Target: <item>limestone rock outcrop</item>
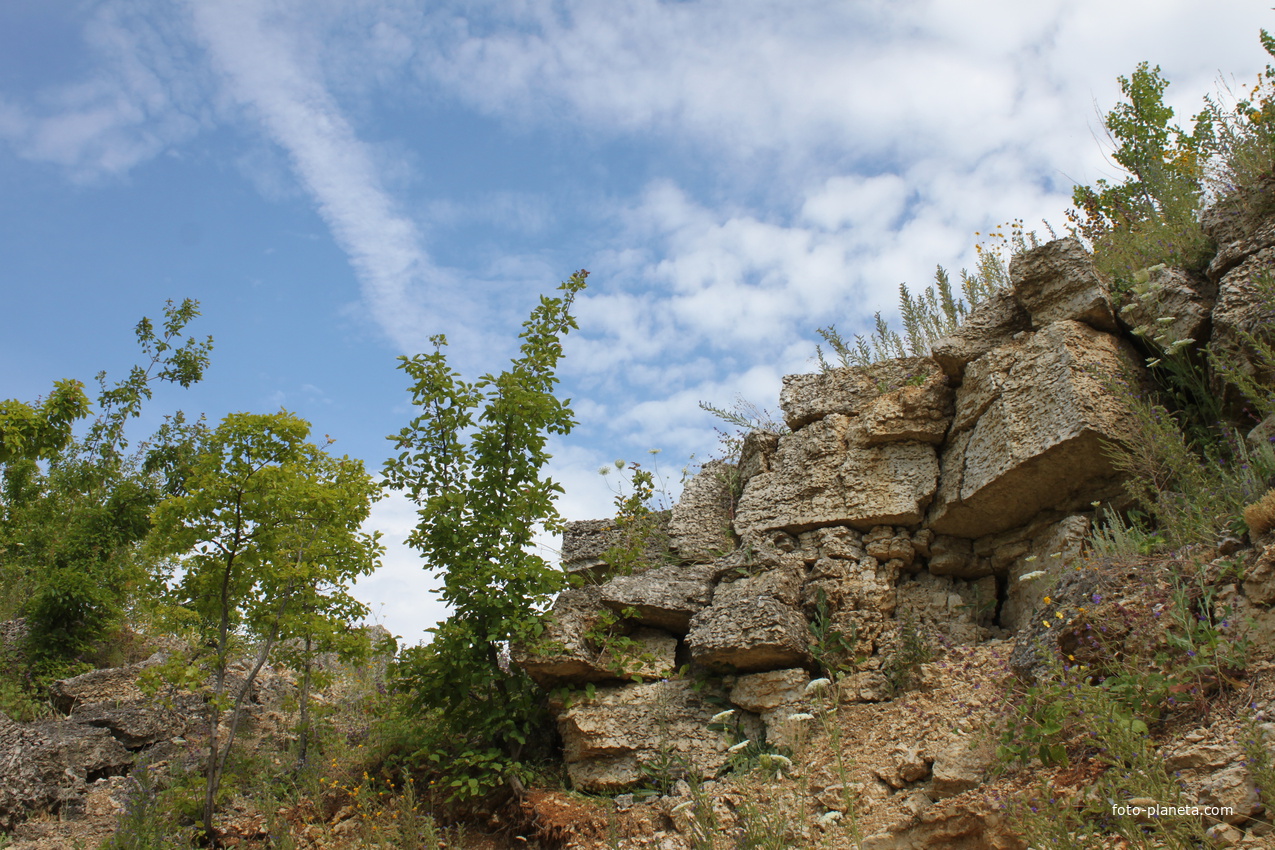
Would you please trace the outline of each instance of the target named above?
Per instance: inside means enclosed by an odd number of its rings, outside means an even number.
[[[970,364],[957,394],[955,418],[943,452],[940,480],[926,523],[937,534],[973,538],[1018,527],[1042,511],[1082,508],[1095,499],[1117,497],[1120,484],[1103,447],[1107,441],[1128,439],[1129,410],[1125,400],[1110,387],[1124,375],[1140,375],[1141,363],[1127,344],[1076,321],[1062,320],[992,351]]]
[[[734,546],[732,523],[733,498],[732,494],[733,478],[737,473],[735,466],[719,460],[704,464],[700,472],[688,482],[671,514],[667,531],[672,552],[680,561],[690,563],[709,563],[732,550]]]
[[[1020,637],[1010,660],[1013,671],[1030,680],[1045,663],[1030,647],[1060,641],[1059,601],[1097,617],[1107,590],[1090,586],[1078,566],[1097,510],[1121,510],[1129,497],[1106,449],[1131,437],[1129,396],[1143,388],[1147,373],[1132,330],[1160,346],[1212,337],[1236,350],[1275,319],[1261,316],[1253,282],[1275,255],[1275,233],[1218,224],[1228,259],[1205,277],[1177,269],[1153,268],[1117,317],[1107,283],[1076,239],[1055,240],[1013,258],[1010,289],[993,293],[928,356],[785,377],[780,402],[788,432],[755,431],[745,437],[737,465],[712,463],[689,483],[661,538],[648,543],[631,574],[608,576],[605,552],[621,541],[613,523],[572,523],[564,540],[564,569],[590,571],[597,586],[565,592],[556,603],[547,638],[534,652],[519,647],[514,659],[546,687],[603,684],[593,697],[556,705],[573,783],[583,790],[614,790],[640,781],[644,767],[668,756],[670,728],[681,758],[706,776],[722,764],[729,737],[707,729],[714,712],[687,689],[687,676],[720,677],[739,719],[770,745],[791,742],[810,678],[835,668],[841,704],[896,700],[901,686],[929,681],[923,645],[968,646],[1015,633]],[[942,836],[1016,848],[998,813],[953,804],[981,781],[987,755],[962,741],[933,755],[904,751],[869,790],[929,794],[913,807],[920,823],[870,840],[864,846],[930,846]],[[1275,635],[1275,570],[1264,560],[1217,596],[1250,621],[1257,637]],[[1238,799],[1235,782],[1200,799]]]
[[[622,789],[642,780],[644,767],[678,763],[704,777],[711,777],[726,762],[728,745],[718,733],[709,729],[710,721],[720,710],[688,680],[668,680],[618,687],[598,688],[593,697],[558,707],[557,722],[564,744],[564,755],[571,778],[576,787],[598,791]]]

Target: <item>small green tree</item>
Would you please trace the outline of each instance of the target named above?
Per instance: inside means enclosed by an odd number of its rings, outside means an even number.
[[[1141,62],[1131,76],[1118,78],[1126,102],[1117,105],[1103,120],[1115,147],[1111,157],[1128,175],[1117,184],[1100,178],[1093,187],[1077,185],[1072,196],[1077,208],[1067,213],[1077,232],[1093,244],[1097,266],[1112,277],[1118,289],[1128,288],[1135,271],[1160,262],[1196,269],[1209,259],[1209,243],[1198,221],[1205,168],[1216,147],[1214,119],[1207,109],[1196,116],[1189,132],[1172,123],[1174,111],[1163,101],[1168,82],[1160,76],[1160,69]]]
[[[520,355],[506,371],[468,383],[449,367],[444,353],[445,337],[433,337],[434,352],[401,359],[401,367],[411,379],[413,399],[422,412],[393,439],[398,454],[385,464],[386,479],[419,505],[420,522],[407,541],[443,574],[442,597],[454,613],[434,631],[430,645],[407,651],[398,668],[399,686],[408,692],[417,710],[436,716],[438,734],[421,749],[450,775],[450,789],[458,799],[482,797],[506,781],[518,788],[518,764],[535,748],[535,732],[545,726],[544,700],[525,673],[507,663],[509,643],[534,637],[540,627],[539,614],[564,584],[564,576],[530,548],[537,530],[558,531],[562,524],[553,500],[562,487],[543,475],[548,434],[567,434],[575,423],[568,402],[554,396],[563,336],[577,326],[571,312],[574,296],[585,287],[586,271],[579,271],[560,286],[561,297],[543,297],[524,326]]]
[[[207,715],[209,748],[206,765],[202,827],[209,841],[216,843],[213,819],[218,791],[246,697],[280,637],[310,637],[331,642],[367,610],[347,593],[352,580],[375,569],[380,550],[376,537],[359,531],[380,491],[358,460],[330,458],[323,449],[307,442],[309,423],[283,411],[264,415],[241,413],[229,415],[212,433],[186,479],[185,493],[165,500],[153,511],[154,530],[148,545],[156,555],[179,557],[183,573],[172,594],[209,653],[204,659],[211,681]],[[256,662],[232,696],[226,670],[242,638],[257,640]],[[226,741],[219,740],[219,724],[228,708],[231,714]]]
[[[80,383],[62,380],[47,401],[37,407],[0,401],[0,583],[27,618],[33,658],[53,676],[113,627],[147,581],[147,566],[137,552],[150,527],[149,512],[167,491],[179,485],[184,456],[200,427],[177,414],[138,452],[128,455],[125,426],[151,397],[156,381],[189,386],[202,379],[212,342],[185,335],[185,328],[198,314],[198,302],[187,299],[178,304],[168,300],[160,329],[144,317],[134,330],[146,359],[131,369],[126,379],[110,385],[104,372],[98,374],[98,414],[80,439],[73,438],[72,428],[90,412]]]

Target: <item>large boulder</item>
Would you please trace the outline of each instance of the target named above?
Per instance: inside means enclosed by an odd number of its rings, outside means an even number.
[[[98,779],[126,772],[133,762],[133,755],[105,729],[89,725],[56,721],[33,724],[19,724],[0,713],[0,830],[8,831],[18,822],[41,813],[55,814],[79,805],[91,784]]]
[[[728,742],[708,726],[721,707],[710,701],[711,694],[697,690],[693,681],[674,679],[620,687],[598,688],[592,697],[556,706],[557,725],[562,736],[567,769],[576,790],[602,792],[618,790],[642,782],[650,771],[690,772],[701,778],[711,778],[726,761]]]
[[[545,623],[545,631],[535,643],[519,644],[513,647],[512,659],[540,686],[548,689],[569,683],[602,682],[621,678],[600,656],[600,651],[591,636],[605,609],[602,604],[600,591],[595,586],[565,590],[559,594]]]
[[[939,369],[938,364],[928,358],[913,357],[886,361],[866,367],[835,368],[815,373],[784,376],[780,401],[786,423],[794,432],[831,414],[857,415],[884,394],[925,381]]]
[[[1057,321],[1079,321],[1104,332],[1115,333],[1118,329],[1108,286],[1094,267],[1092,257],[1076,238],[1065,238],[1051,242],[1015,256],[1011,262],[1009,270],[1014,297],[1030,315],[1033,328],[1039,328]]]
[[[693,617],[686,641],[694,661],[710,669],[749,672],[810,665],[812,661],[809,651],[810,636],[807,621],[797,606],[801,589],[800,576],[773,569],[767,573],[719,585],[714,593],[713,604]]]
[[[1202,277],[1180,269],[1158,266],[1148,270],[1146,281],[1135,285],[1131,296],[1120,310],[1120,320],[1132,332],[1155,342],[1162,350],[1189,340],[1202,347],[1208,340],[1211,328],[1211,313],[1215,300],[1215,287],[1210,287]]]
[[[1014,334],[1031,329],[1031,318],[1009,291],[997,291],[977,306],[953,333],[936,341],[932,346],[931,356],[954,383],[961,383],[966,365],[992,350],[1011,341]]]
[[[668,533],[671,549],[679,560],[692,563],[709,563],[733,549],[732,516],[734,497],[739,471],[735,465],[722,461],[710,461],[688,482],[672,512],[668,527]]]
[[[920,521],[938,483],[938,463],[934,446],[927,442],[893,442],[872,444],[861,419],[836,412],[780,438],[778,449],[771,462],[772,471],[754,475],[747,484],[736,511],[735,528],[741,538],[777,530],[799,532],[831,525],[849,525],[865,531],[876,525],[913,525]]]
[[[621,528],[613,519],[575,521],[567,523],[564,531],[561,560],[563,569],[570,573],[605,574],[612,565],[608,562],[608,551],[614,548],[641,547],[640,560],[648,566],[656,566],[667,562],[668,548],[667,526],[670,518],[668,510],[653,514],[651,526],[637,530]]]
[[[1140,376],[1144,369],[1129,345],[1077,321],[1058,321],[990,352],[969,365],[957,394],[955,419],[943,455],[938,489],[927,523],[936,534],[973,538],[1015,528],[1046,509],[1076,509],[1095,499],[1117,498],[1121,483],[1107,455],[1106,444],[1130,438],[1130,410],[1122,394],[1112,389],[1123,376]]]
[[[629,613],[637,622],[681,635],[688,631],[691,618],[710,603],[713,591],[712,573],[704,567],[671,565],[628,576],[616,576],[597,589],[598,600],[613,611]]]

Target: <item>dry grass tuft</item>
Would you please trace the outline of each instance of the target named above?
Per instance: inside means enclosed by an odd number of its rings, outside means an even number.
[[[1270,489],[1260,500],[1244,509],[1243,516],[1252,537],[1258,537],[1275,528],[1275,489]]]

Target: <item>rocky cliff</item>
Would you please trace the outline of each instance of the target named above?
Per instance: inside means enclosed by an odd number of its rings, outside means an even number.
[[[1129,398],[1146,388],[1144,334],[1229,348],[1258,380],[1271,381],[1252,352],[1251,336],[1271,331],[1253,286],[1275,258],[1275,223],[1248,218],[1237,206],[1218,205],[1205,223],[1220,249],[1205,275],[1157,266],[1120,311],[1084,248],[1074,239],[1056,240],[1017,256],[1009,267],[1012,286],[981,304],[957,332],[933,345],[932,356],[786,377],[779,403],[790,432],[749,434],[737,464],[709,464],[687,487],[657,548],[632,575],[609,575],[605,552],[617,542],[607,520],[573,524],[566,533],[563,558],[567,569],[587,568],[593,581],[559,596],[547,640],[519,651],[518,660],[554,697],[553,703],[572,782],[583,791],[622,791],[666,770],[669,760],[707,780],[729,760],[731,736],[710,732],[713,718],[729,707],[737,737],[790,744],[811,698],[810,682],[830,665],[842,671],[838,699],[884,721],[911,659],[910,636],[923,631],[958,658],[984,657],[1006,665],[1017,636],[1039,638],[1046,588],[1069,588],[1097,512],[1127,508],[1124,482],[1110,460],[1108,446],[1131,441]],[[924,806],[977,785],[989,756],[969,756],[970,744],[917,740],[881,793],[924,791]],[[951,819],[933,816],[921,832],[880,836],[874,846],[956,846]],[[995,817],[975,807],[958,816],[975,819],[970,847],[996,846]],[[1272,616],[1256,584],[1232,589],[1261,628]],[[1013,657],[1016,671],[1030,677],[1036,660],[1023,641]]]

